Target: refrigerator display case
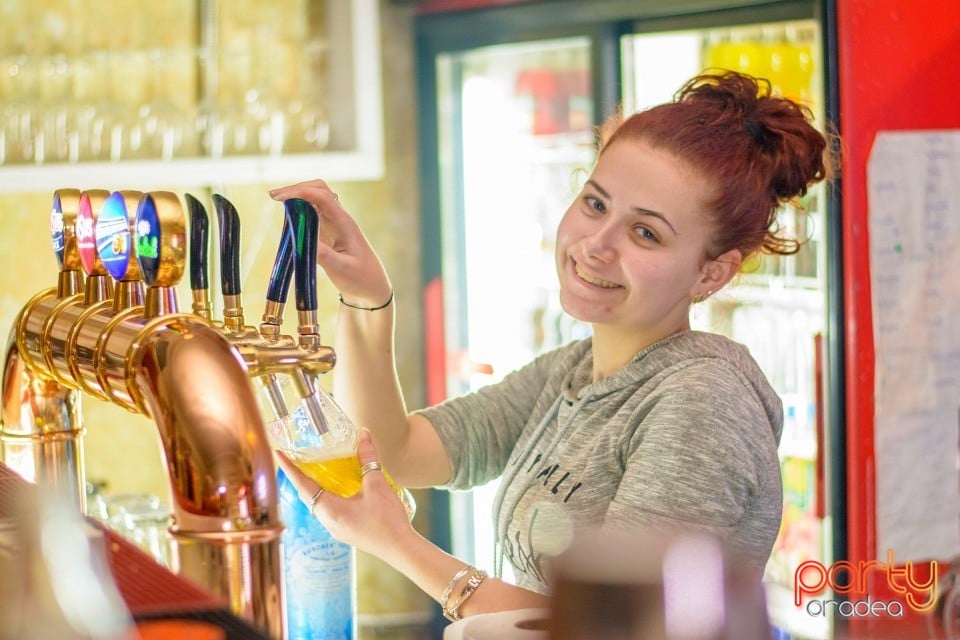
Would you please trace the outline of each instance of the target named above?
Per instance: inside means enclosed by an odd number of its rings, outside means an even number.
[[[828,548],[830,519],[823,509],[823,396],[822,337],[826,329],[828,273],[826,264],[824,226],[826,200],[822,183],[800,200],[784,206],[778,213],[778,223],[790,234],[804,241],[798,253],[788,256],[755,255],[735,281],[692,310],[691,327],[722,334],[747,346],[784,403],[784,427],[779,449],[784,491],[783,521],[765,576],[772,621],[778,628],[808,638],[826,638],[830,633],[829,618],[812,616],[792,602],[796,568],[811,559],[830,565],[832,550]],[[624,37],[624,111],[631,112],[670,100],[679,83],[705,69],[720,68],[736,70],[769,80],[774,93],[795,99],[810,108],[819,129],[825,129],[820,26],[814,19],[647,34],[632,34]],[[673,62],[668,66],[658,61],[665,57]]]
[[[820,129],[827,120],[824,24],[813,3],[771,3],[747,15],[737,3],[714,7],[646,15],[628,2],[598,2],[590,16],[563,1],[542,6],[420,16],[417,27],[421,80],[423,178],[428,397],[431,403],[492,383],[544,351],[589,334],[589,329],[563,313],[559,306],[553,242],[557,224],[590,171],[595,157],[595,127],[621,103],[627,113],[669,100],[686,80],[707,68],[730,68],[769,79],[775,92],[800,100],[811,108]],[[801,562],[812,559],[827,564],[842,554],[842,501],[841,473],[831,471],[841,463],[840,395],[833,390],[840,371],[834,354],[841,343],[832,305],[839,268],[830,252],[832,212],[828,196],[821,187],[780,212],[780,223],[807,242],[798,254],[786,257],[764,256],[747,265],[735,283],[694,310],[693,327],[721,333],[748,346],[784,402],[785,422],[780,451],[784,483],[784,522],[765,576],[771,619],[778,629],[797,638],[827,638],[831,632],[828,617],[811,617],[793,604],[794,571]],[[481,566],[493,568],[492,500],[498,481],[470,492],[435,501],[436,532],[450,524],[452,552]]]
[[[589,94],[589,41],[575,37],[489,47],[438,57],[439,102],[446,117],[440,121],[440,151],[444,167],[441,174],[444,203],[441,223],[444,272],[452,275],[443,285],[447,369],[444,383],[450,394],[462,394],[495,381],[545,351],[587,331],[560,310],[553,255],[554,231],[594,157],[593,114]],[[472,522],[471,526],[454,528],[454,550],[484,566],[493,567],[493,534],[491,511],[497,480],[484,487],[454,498],[455,522]]]

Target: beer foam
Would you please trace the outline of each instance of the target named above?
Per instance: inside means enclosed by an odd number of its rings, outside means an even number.
[[[295,452],[296,457],[306,462],[320,462],[354,456],[356,455],[356,446],[349,442],[337,442],[330,445],[310,446],[297,449]]]

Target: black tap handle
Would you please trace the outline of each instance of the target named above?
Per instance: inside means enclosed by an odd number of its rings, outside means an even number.
[[[290,221],[285,214],[282,228],[280,241],[270,278],[266,297],[268,300],[282,304],[286,303],[290,283],[294,273],[294,240]]]
[[[188,210],[190,218],[190,232],[189,236],[190,254],[190,285],[192,290],[203,290],[208,289],[209,217],[204,205],[196,198],[187,192],[184,197],[188,205]]]
[[[232,203],[224,197],[214,193],[212,197],[217,214],[220,231],[221,275],[222,294],[226,296],[240,295],[241,291],[239,260],[240,262],[240,220],[236,209]]]
[[[295,264],[295,286],[296,304],[298,311],[309,311],[317,309],[316,266],[319,218],[313,206],[305,200],[293,198],[284,201],[285,215],[290,224],[290,232],[294,248]]]

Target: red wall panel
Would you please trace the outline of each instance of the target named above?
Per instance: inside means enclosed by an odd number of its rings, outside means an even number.
[[[939,0],[837,0],[840,121],[843,146],[842,177],[844,276],[846,324],[847,406],[848,559],[854,563],[878,557],[876,547],[874,429],[874,352],[869,265],[869,231],[867,227],[867,162],[877,131],[886,130],[960,128],[960,2]],[[895,597],[878,579],[871,589],[874,599]]]

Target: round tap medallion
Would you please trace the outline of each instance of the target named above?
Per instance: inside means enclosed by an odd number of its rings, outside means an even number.
[[[93,275],[97,259],[96,240],[94,231],[96,220],[89,196],[85,191],[80,197],[77,216],[75,224],[76,230],[77,245],[83,270],[88,275]]]
[[[128,270],[130,251],[130,233],[129,218],[124,197],[120,192],[113,192],[105,201],[95,225],[95,234],[97,251],[104,266],[112,277],[117,281],[122,280]]]
[[[135,219],[135,231],[136,255],[144,282],[149,286],[155,284],[160,266],[160,224],[155,201],[151,195],[147,194],[140,199]]]
[[[64,223],[63,218],[62,205],[59,193],[55,193],[53,201],[53,205],[50,218],[50,226],[52,245],[59,264],[62,268],[64,258],[65,244]]]

